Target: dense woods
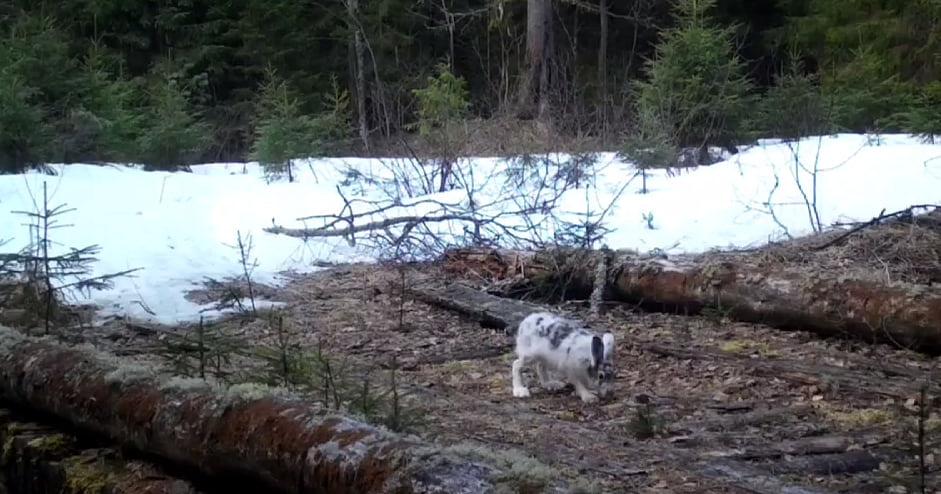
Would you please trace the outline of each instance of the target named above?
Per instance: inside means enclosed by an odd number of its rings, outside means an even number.
[[[764,136],[791,137],[829,131],[913,132],[930,137],[941,130],[941,4],[934,0],[780,0],[761,2],[738,0],[419,0],[265,0],[78,0],[44,1],[7,0],[0,7],[0,169],[8,171],[43,162],[132,161],[163,169],[198,161],[255,158],[275,166],[294,156],[407,153],[401,142],[421,138],[438,147],[482,139],[524,142],[514,131],[533,129],[536,146],[588,140],[595,149],[620,150],[652,167],[672,160],[679,149],[740,143]],[[472,132],[455,121],[499,128],[499,132]],[[507,153],[532,150],[510,145]]]

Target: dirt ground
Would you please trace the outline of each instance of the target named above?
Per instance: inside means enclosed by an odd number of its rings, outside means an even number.
[[[787,484],[818,489],[792,492],[918,492],[916,443],[921,400],[912,383],[933,369],[934,359],[889,346],[839,340],[822,340],[813,335],[707,317],[644,313],[626,305],[608,305],[600,318],[592,319],[584,303],[572,302],[554,309],[615,332],[618,373],[613,396],[598,404],[585,405],[568,389],[555,393],[540,390],[532,373],[527,375],[534,392],[530,399],[512,398],[510,382],[511,341],[500,329],[486,328],[464,316],[402,296],[402,273],[378,266],[340,266],[311,275],[295,276],[286,286],[269,294],[286,304],[280,313],[304,346],[351,359],[358,368],[388,368],[395,359],[412,404],[423,412],[415,433],[443,444],[467,443],[495,450],[513,449],[536,458],[563,477],[591,484],[599,492],[785,492]],[[145,328],[114,321],[86,335],[119,353],[149,357],[163,331],[193,331],[189,328]],[[826,460],[843,461],[830,454],[807,455],[802,446],[789,450],[785,445],[829,441],[835,436],[846,441],[846,451],[871,451],[879,463],[854,474],[830,474]],[[764,469],[785,485],[759,490],[708,473],[725,460]],[[270,344],[276,336],[267,317],[249,321],[239,317],[226,323],[248,335],[254,345]],[[941,432],[941,422],[934,412],[925,411],[926,468],[935,472],[941,445],[929,442]],[[871,384],[856,386],[827,379],[825,369],[841,369]],[[668,355],[644,350],[658,342],[685,349],[690,355]],[[435,266],[409,270],[404,277],[407,286],[422,276],[435,276]],[[805,366],[799,373],[780,371],[790,363]],[[824,369],[818,377],[805,367]],[[941,485],[930,473],[928,485]],[[766,368],[761,362],[775,362],[779,367]]]

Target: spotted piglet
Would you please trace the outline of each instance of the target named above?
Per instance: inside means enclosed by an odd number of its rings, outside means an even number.
[[[557,376],[574,385],[576,393],[586,403],[596,402],[600,396],[608,395],[615,370],[613,365],[614,343],[613,333],[607,332],[599,336],[580,323],[548,313],[532,313],[521,322],[516,333],[516,350],[517,358],[512,365],[513,396],[522,398],[529,397],[530,392],[523,382],[521,369],[533,363],[542,387],[549,390],[560,390],[566,385],[552,377]]]

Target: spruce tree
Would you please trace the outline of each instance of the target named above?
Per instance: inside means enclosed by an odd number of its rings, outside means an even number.
[[[344,121],[342,117],[348,98],[341,93],[335,96],[336,111],[327,112],[319,117],[303,114],[300,101],[293,93],[287,82],[276,75],[274,71],[269,70],[267,81],[262,88],[258,109],[256,136],[253,146],[252,157],[259,161],[270,179],[286,174],[290,182],[294,179],[291,160],[298,158],[307,158],[321,155],[325,147],[338,130]]]
[[[791,64],[775,79],[775,83],[758,102],[757,110],[751,120],[750,126],[758,138],[778,138],[786,140],[798,140],[804,137],[828,134],[834,130],[833,117],[833,99],[822,94],[817,76],[806,74],[799,61],[801,57],[796,53],[791,53]]]
[[[663,30],[653,58],[646,63],[647,80],[636,84],[638,115],[658,115],[659,124],[667,127],[657,133],[673,136],[677,146],[698,148],[704,157],[710,145],[731,146],[741,137],[750,97],[751,85],[745,75],[745,64],[736,53],[733,41],[733,28],[716,26],[709,14],[716,0],[678,0],[674,8],[677,26]]]
[[[196,115],[179,84],[171,79],[165,78],[154,83],[150,87],[145,128],[137,143],[142,158],[146,167],[150,169],[171,170],[181,166],[191,164],[200,157],[208,142],[209,129]]]
[[[36,90],[22,82],[20,78],[6,70],[0,69],[0,173],[9,172],[17,172],[28,166],[41,163],[46,155],[49,132],[43,121],[43,111],[35,100]]]

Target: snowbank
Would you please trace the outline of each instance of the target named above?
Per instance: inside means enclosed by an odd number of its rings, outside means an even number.
[[[33,209],[34,197],[41,198],[43,181],[47,182],[52,206],[64,203],[77,209],[62,220],[75,226],[53,232],[59,248],[100,244],[102,251],[94,275],[144,267],[134,278],[117,280],[113,289],[93,294],[91,301],[101,306],[103,315],[125,315],[168,323],[198,319],[202,307],[184,300],[184,293],[206,277],[225,278],[239,273],[236,232],[253,235],[257,281],[278,284],[281,271],[314,271],[319,263],[369,260],[370,253],[355,250],[342,239],[317,239],[306,242],[261,231],[274,223],[295,228],[305,225],[296,218],[338,212],[343,205],[337,187],[348,197],[383,198],[390,192],[372,184],[348,183],[345,171],[352,169],[394,180],[381,160],[335,158],[298,161],[297,181],[267,183],[257,163],[210,164],[193,167],[193,173],[144,172],[135,167],[78,165],[56,166],[57,176],[35,173],[0,176],[0,239],[10,239],[0,252],[20,250],[28,242],[27,219],[11,211]],[[941,145],[929,145],[907,136],[840,135],[810,139],[791,145],[770,141],[760,143],[716,165],[688,170],[672,177],[662,170],[647,172],[648,194],[639,194],[641,182],[632,166],[609,154],[598,155],[596,179],[586,188],[570,191],[562,198],[561,209],[575,215],[587,208],[601,210],[617,197],[606,222],[614,231],[605,239],[608,247],[693,253],[714,248],[755,246],[786,235],[798,236],[812,232],[811,212],[806,205],[816,195],[817,213],[824,227],[838,221],[869,219],[884,209],[891,211],[914,204],[941,202]],[[467,159],[481,185],[476,201],[492,203],[491,208],[505,207],[498,198],[507,191],[507,161],[493,158]],[[452,202],[466,200],[462,191],[451,191],[438,198]]]

